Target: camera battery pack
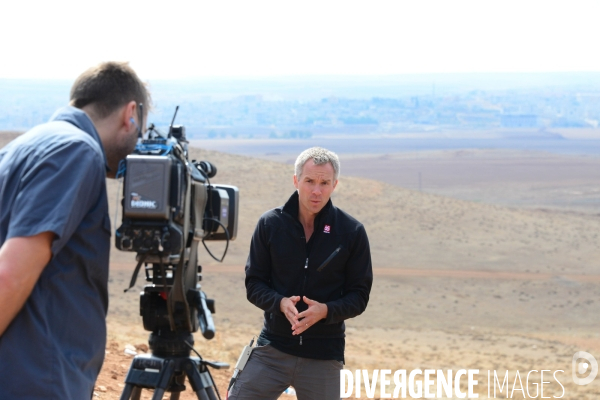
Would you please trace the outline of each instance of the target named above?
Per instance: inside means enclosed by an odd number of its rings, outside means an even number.
[[[127,164],[127,177],[124,189],[124,202],[123,207],[124,213],[124,217],[129,218],[160,219],[169,219],[170,213],[169,201],[172,165],[173,161],[171,157],[165,156],[141,155],[129,155],[126,160]]]

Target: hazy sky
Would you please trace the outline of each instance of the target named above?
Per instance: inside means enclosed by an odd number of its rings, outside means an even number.
[[[78,0],[6,0],[0,7],[0,78],[61,78],[72,79],[89,66],[104,60],[128,60],[144,79],[219,76],[248,76],[342,74],[347,75],[458,72],[600,71],[599,31],[600,1],[511,1],[402,0],[392,1],[283,1],[217,1],[181,0],[149,1],[105,0],[93,2]]]

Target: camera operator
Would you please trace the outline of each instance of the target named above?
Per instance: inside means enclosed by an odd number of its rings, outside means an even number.
[[[0,305],[0,397],[15,399],[49,399],[76,400],[90,398],[105,355],[108,270],[111,229],[109,217],[105,177],[115,177],[120,160],[133,151],[143,120],[138,104],[149,105],[149,95],[144,84],[127,63],[106,62],[91,68],[78,77],[71,88],[70,105],[58,110],[48,123],[35,127],[0,150]]]
[[[345,320],[361,314],[367,306],[372,282],[372,270],[369,244],[363,224],[332,204],[330,197],[338,182],[339,160],[336,154],[324,149],[316,147],[306,150],[298,156],[295,165],[294,185],[297,190],[283,207],[274,209],[262,215],[253,234],[249,256],[246,267],[246,287],[248,300],[265,311],[264,327],[248,362],[231,391],[229,399],[276,399],[290,385],[294,386],[299,400],[312,399],[340,399],[340,371],[343,367],[345,342]]]

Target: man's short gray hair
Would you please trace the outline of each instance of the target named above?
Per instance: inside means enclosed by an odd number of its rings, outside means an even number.
[[[340,163],[337,154],[326,149],[319,147],[312,147],[302,152],[297,158],[295,164],[295,175],[299,178],[302,172],[303,168],[305,164],[308,160],[312,159],[315,165],[319,165],[328,163],[332,163],[331,164],[334,170],[334,181],[338,179],[340,171]]]

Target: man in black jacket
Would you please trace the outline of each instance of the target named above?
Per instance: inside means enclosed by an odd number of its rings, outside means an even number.
[[[297,189],[284,206],[269,211],[262,215],[253,234],[249,256],[246,267],[246,286],[248,300],[264,311],[265,321],[256,348],[230,394],[230,399],[276,399],[289,385],[294,386],[299,400],[340,398],[340,371],[343,367],[345,340],[345,320],[361,314],[367,306],[372,282],[372,270],[369,244],[363,224],[332,204],[330,197],[338,182],[339,160],[336,154],[315,146],[298,155],[295,166],[294,185]]]

